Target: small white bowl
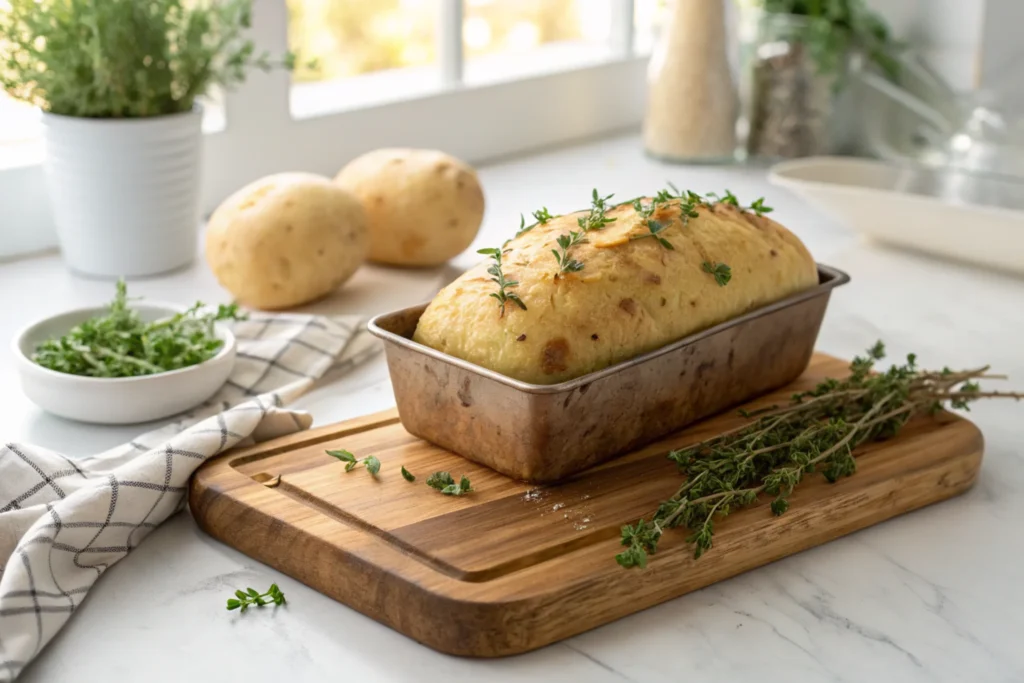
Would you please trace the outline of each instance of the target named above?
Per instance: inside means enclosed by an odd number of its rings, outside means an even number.
[[[234,336],[226,326],[219,323],[215,326],[216,335],[225,342],[217,355],[198,365],[157,374],[126,378],[100,378],[74,375],[50,370],[33,362],[30,357],[41,342],[64,335],[74,326],[92,317],[106,313],[108,307],[102,306],[71,311],[40,320],[22,330],[14,339],[12,345],[23,390],[27,397],[45,411],[68,419],[101,424],[130,424],[160,419],[188,410],[211,397],[227,380],[235,360],[236,344]],[[183,311],[182,307],[163,303],[139,302],[131,307],[148,323]]]

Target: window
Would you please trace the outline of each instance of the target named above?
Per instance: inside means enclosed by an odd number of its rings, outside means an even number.
[[[462,31],[463,47],[466,57],[465,80],[468,84],[494,82],[596,63],[611,57],[610,30],[613,3],[609,0],[466,0]]]
[[[31,163],[38,163],[42,151],[37,142],[42,134],[39,110],[31,106],[0,93],[0,168]]]
[[[243,87],[205,103],[204,210],[209,211],[236,188],[265,174],[300,169],[332,176],[350,158],[376,147],[407,146],[441,148],[472,163],[638,125],[643,113],[646,55],[661,0],[285,0],[254,0],[252,36],[258,47],[279,55],[290,48],[299,54],[300,65],[293,74],[254,74]],[[38,111],[0,96],[0,205],[13,208],[0,223],[0,257],[56,243],[43,187],[41,131]]]
[[[666,7],[666,0],[635,0],[633,21],[634,31],[634,48],[638,54],[649,54],[652,50],[656,38],[665,19]]]
[[[393,100],[420,96],[438,89],[442,83],[436,67],[436,39],[438,0],[378,0],[374,2],[339,2],[335,0],[288,0],[288,47],[299,56],[300,64],[294,73],[290,99],[292,116],[303,118]]]

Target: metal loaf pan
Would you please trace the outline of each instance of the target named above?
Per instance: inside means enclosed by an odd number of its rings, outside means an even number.
[[[372,333],[383,339],[401,423],[410,433],[514,478],[539,483],[556,481],[796,379],[808,365],[832,289],[850,280],[844,272],[818,264],[820,285],[608,368],[557,384],[539,385],[518,381],[410,340],[426,304],[375,317],[369,324]]]

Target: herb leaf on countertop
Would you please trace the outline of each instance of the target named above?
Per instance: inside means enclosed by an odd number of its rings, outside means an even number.
[[[286,600],[284,595],[276,584],[271,584],[270,588],[262,594],[250,587],[246,591],[236,590],[233,598],[228,598],[226,607],[229,611],[237,609],[244,613],[250,606],[262,607],[271,604],[278,606],[285,604]]]
[[[401,466],[401,474],[406,481],[410,482],[414,482],[416,478],[412,473],[407,470],[405,466]]]

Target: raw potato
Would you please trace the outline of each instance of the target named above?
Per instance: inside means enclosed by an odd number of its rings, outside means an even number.
[[[528,310],[522,310],[509,300],[502,311],[492,294],[498,289],[486,270],[493,262],[489,259],[464,273],[436,296],[421,316],[413,340],[523,382],[553,384],[593,372],[657,348],[817,284],[817,266],[799,238],[773,220],[721,203],[697,208],[699,215],[683,227],[676,204],[651,217],[667,226],[660,234],[674,247],[670,250],[649,237],[647,222],[628,205],[607,211],[616,221],[587,235],[587,241],[573,246],[568,256],[583,263],[583,270],[557,275],[558,265],[552,253],[557,237],[576,229],[581,212],[552,219],[509,241],[505,247],[503,271],[506,279],[519,283],[508,290],[518,295]],[[732,279],[723,287],[703,267],[704,262],[729,264]]]
[[[284,173],[266,177],[242,188],[223,202],[211,216],[206,233],[206,258],[218,281],[244,304],[263,309],[279,309],[293,307],[327,295],[348,279],[365,259],[369,245],[366,216],[358,200],[325,177],[303,173]]]
[[[468,247],[477,233],[484,214],[484,196],[474,170],[463,162],[439,151],[395,148],[375,150],[354,160],[339,172],[335,180],[338,185],[352,192],[361,200],[367,213],[370,231],[370,261],[401,266],[431,266],[443,263]]]

